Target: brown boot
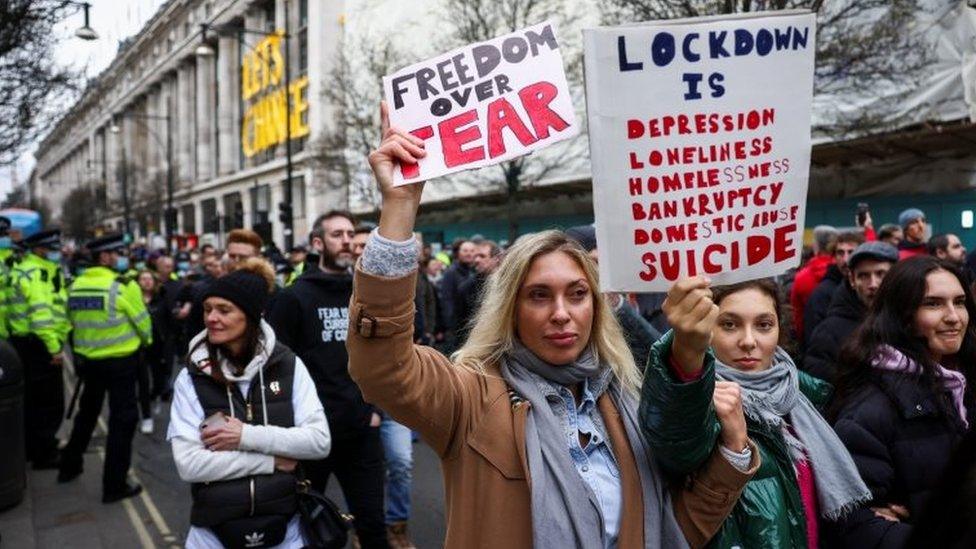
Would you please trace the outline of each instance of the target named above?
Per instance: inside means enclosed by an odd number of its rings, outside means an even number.
[[[408,536],[408,525],[406,521],[392,523],[387,525],[387,539],[391,549],[417,549]]]

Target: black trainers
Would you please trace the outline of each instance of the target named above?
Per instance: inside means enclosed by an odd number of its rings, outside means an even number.
[[[116,502],[121,500],[139,495],[142,491],[142,487],[138,484],[128,485],[122,490],[123,491],[106,493],[103,495],[102,502],[106,504]]]

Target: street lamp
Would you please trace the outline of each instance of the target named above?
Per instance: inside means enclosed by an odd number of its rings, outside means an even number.
[[[126,149],[123,143],[121,150],[121,179],[123,206],[123,214],[124,230],[126,235],[131,235],[130,214],[130,205],[128,193],[128,183],[127,179],[128,173],[128,167],[126,157]],[[121,129],[113,122],[110,131],[114,134],[121,134]]]
[[[208,30],[212,30],[219,35],[234,36],[240,44],[254,52],[253,47],[244,42],[242,34],[253,34],[267,37],[279,35],[283,37],[285,42],[284,65],[284,86],[286,102],[285,116],[286,176],[284,187],[284,203],[291,215],[292,199],[293,160],[291,138],[291,120],[292,108],[290,88],[291,67],[290,60],[290,40],[291,36],[288,5],[287,1],[283,3],[285,27],[283,34],[276,31],[272,32],[250,29],[231,23],[217,27],[208,23],[200,23],[202,42],[196,49],[195,53],[200,56],[207,57],[215,55],[213,48],[206,42]],[[293,215],[283,216],[285,246],[286,250],[291,248],[293,244]]]
[[[75,31],[75,36],[86,41],[91,41],[99,38],[98,34],[91,27],[89,23],[89,12],[92,5],[88,2],[83,2],[69,1],[65,3],[82,7],[84,15],[84,25]]]

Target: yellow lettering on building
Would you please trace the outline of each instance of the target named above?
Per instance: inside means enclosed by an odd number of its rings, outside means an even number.
[[[242,74],[242,100],[247,101],[262,91],[270,87],[279,85],[283,79],[284,71],[284,58],[281,50],[282,34],[279,30],[279,34],[270,35],[262,39],[254,48],[243,55],[241,64]]]
[[[308,76],[303,76],[290,84],[288,92],[291,96],[291,116],[289,122],[287,114],[287,97],[284,88],[276,89],[266,94],[245,109],[242,121],[242,148],[245,156],[249,157],[285,142],[288,128],[286,124],[290,122],[290,132],[292,140],[307,136],[311,132],[307,123],[302,116],[309,108],[307,96]]]

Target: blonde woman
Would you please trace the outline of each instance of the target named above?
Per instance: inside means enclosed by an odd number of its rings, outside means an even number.
[[[450,360],[430,347],[413,345],[414,292],[418,261],[413,229],[423,185],[391,186],[395,162],[412,163],[424,155],[423,142],[398,129],[389,128],[385,104],[382,108],[384,140],[369,160],[384,199],[380,225],[371,235],[356,270],[348,341],[350,371],[366,398],[421,435],[441,457],[447,497],[446,547],[680,547],[704,545],[722,523],[758,464],[758,452],[739,453],[735,466],[719,451],[698,471],[697,480],[670,494],[639,431],[636,396],[642,380],[619,327],[598,288],[595,266],[579,245],[554,230],[521,238],[510,250],[490,280],[467,343]],[[723,426],[745,430],[742,409],[723,417]]]

